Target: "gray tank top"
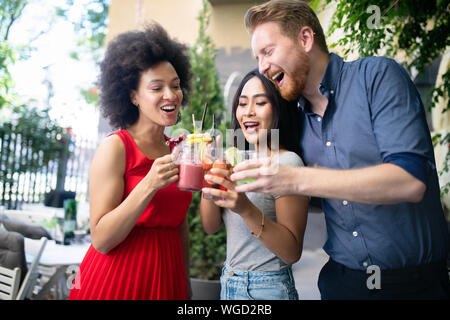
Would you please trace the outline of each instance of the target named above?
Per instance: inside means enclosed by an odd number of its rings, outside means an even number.
[[[262,244],[260,240],[255,238],[251,235],[251,231],[240,215],[235,213],[229,209],[225,208],[222,217],[226,228],[227,236],[227,253],[226,264],[235,270],[250,271],[278,271],[288,266],[273,253]],[[265,219],[269,218],[276,222],[275,200],[283,195],[276,196],[260,193],[248,192],[246,194],[249,199],[259,210],[265,214]],[[285,165],[298,167],[303,165],[301,158],[293,152],[287,151],[279,155],[279,163]]]

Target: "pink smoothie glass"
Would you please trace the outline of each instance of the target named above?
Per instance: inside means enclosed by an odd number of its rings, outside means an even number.
[[[181,153],[179,156],[179,179],[176,184],[178,189],[189,191],[201,191],[203,184],[203,170],[201,161],[199,156],[198,143],[191,143],[184,141],[180,145],[181,149]]]

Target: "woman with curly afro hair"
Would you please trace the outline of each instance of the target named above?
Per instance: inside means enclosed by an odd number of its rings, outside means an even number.
[[[193,195],[189,192],[179,190],[174,186],[178,176],[178,168],[173,162],[170,154],[173,146],[164,132],[165,127],[175,125],[184,97],[184,103],[190,90],[191,70],[186,46],[171,38],[159,24],[153,24],[140,31],[131,31],[119,35],[109,43],[101,66],[100,87],[100,103],[103,114],[118,131],[107,137],[97,150],[90,169],[90,222],[92,243],[82,263],[68,299],[186,299],[190,297],[188,228],[186,214]]]

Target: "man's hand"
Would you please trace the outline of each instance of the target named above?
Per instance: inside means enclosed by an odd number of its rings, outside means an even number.
[[[230,177],[231,181],[236,181],[250,179],[255,179],[255,181],[236,186],[235,191],[238,192],[257,192],[275,195],[286,195],[296,193],[295,185],[290,182],[296,180],[292,178],[295,176],[296,168],[279,164],[278,157],[268,157],[262,159],[248,160],[241,163],[234,167],[233,172],[234,172]]]
[[[344,170],[324,168],[296,167],[291,167],[277,164],[276,157],[258,160],[248,160],[236,166],[230,179],[234,181],[246,179],[255,179],[255,181],[236,187],[235,192],[257,192],[280,195],[296,194],[349,201],[370,204],[395,204],[403,202],[420,202],[427,187],[423,183],[400,167],[387,163],[361,168]]]

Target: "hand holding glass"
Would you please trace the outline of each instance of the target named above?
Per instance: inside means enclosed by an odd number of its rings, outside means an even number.
[[[237,161],[236,165],[245,161],[250,160],[254,160],[258,158],[258,153],[254,150],[237,150],[238,154]],[[256,180],[253,178],[249,178],[247,179],[237,181],[237,185],[245,184]],[[253,168],[256,169],[258,168]]]
[[[226,161],[223,153],[220,148],[217,148],[214,144],[210,144],[204,151],[202,156],[203,176],[210,175],[219,176],[219,175],[212,173],[211,170],[212,168],[227,170],[231,172],[231,165]],[[208,188],[212,188],[227,191],[227,189],[219,184],[210,184],[204,177],[203,182],[203,187]],[[220,199],[209,194],[204,193],[202,198],[214,200]]]

